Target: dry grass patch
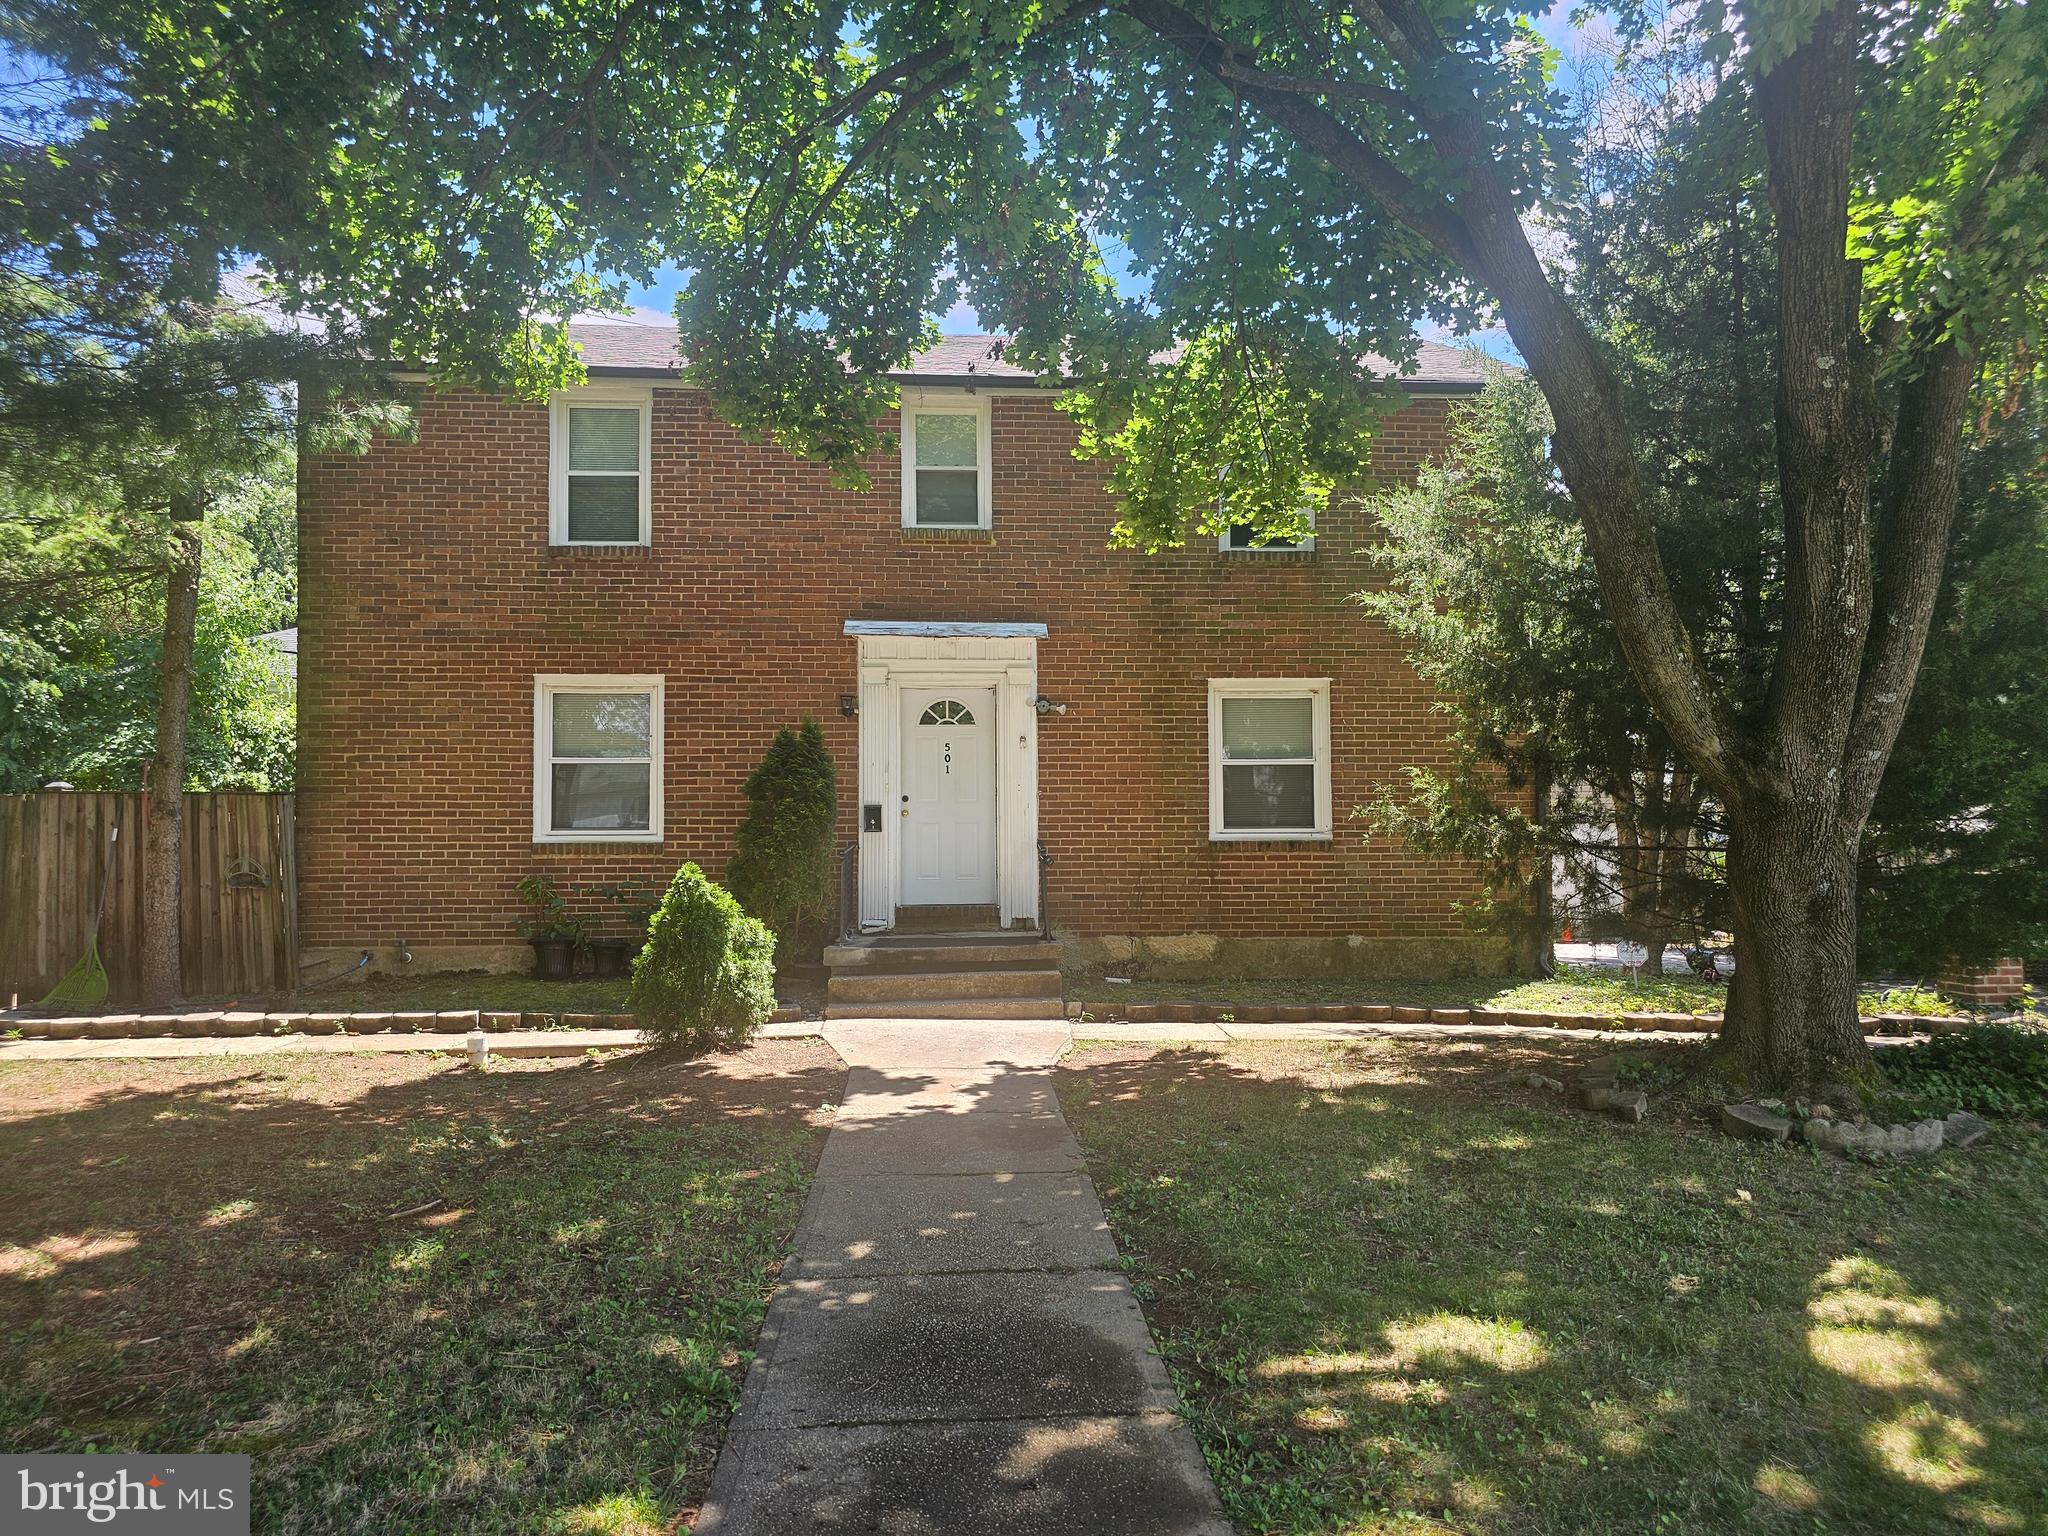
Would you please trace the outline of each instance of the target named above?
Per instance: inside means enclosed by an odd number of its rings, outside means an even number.
[[[0,1154],[10,1174],[0,1201],[0,1449],[249,1451],[255,1460],[254,1528],[270,1531],[408,1530],[649,1532],[666,1529],[702,1491],[844,1076],[836,1056],[819,1044],[767,1043],[735,1056],[687,1063],[653,1056],[497,1062],[489,1073],[419,1055],[288,1055],[147,1062],[0,1063]]]

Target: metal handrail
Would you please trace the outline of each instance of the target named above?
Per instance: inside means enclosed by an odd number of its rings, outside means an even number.
[[[842,941],[850,936],[858,924],[856,873],[856,858],[858,843],[842,848],[837,855],[839,864],[839,887],[838,936]]]
[[[1038,914],[1042,938],[1050,939],[1053,935],[1048,903],[1049,883],[1048,872],[1054,861],[1045,844],[1041,840],[1037,845],[1038,871]]]

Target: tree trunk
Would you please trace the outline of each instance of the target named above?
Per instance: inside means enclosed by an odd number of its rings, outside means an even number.
[[[183,787],[187,753],[187,733],[201,553],[196,511],[180,506],[172,536],[173,552],[166,595],[160,662],[160,693],[144,852],[141,981],[142,1003],[154,1007],[166,1006],[182,996],[181,941],[181,892]]]
[[[1841,833],[1831,808],[1806,802],[1729,809],[1728,883],[1735,944],[1735,968],[1716,1052],[1723,1068],[1741,1083],[1793,1091],[1868,1080],[1872,1068],[1856,1011],[1856,917],[1858,838]]]

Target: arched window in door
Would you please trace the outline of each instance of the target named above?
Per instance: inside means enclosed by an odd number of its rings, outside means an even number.
[[[919,723],[923,725],[957,724],[972,727],[975,722],[972,714],[966,707],[957,701],[949,699],[942,699],[934,702],[923,711]]]

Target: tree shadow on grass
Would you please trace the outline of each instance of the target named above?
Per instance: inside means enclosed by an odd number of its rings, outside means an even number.
[[[2013,1126],[1982,1151],[1880,1170],[1798,1150],[1737,1143],[1668,1117],[1634,1128],[1580,1113],[1522,1081],[1531,1068],[1562,1076],[1557,1052],[1372,1044],[1070,1057],[1061,1094],[1228,1506],[1247,1531],[1392,1529],[1400,1515],[1485,1532],[2032,1530],[2048,1519],[2048,1405],[2042,1389],[2048,1313],[2037,1278],[2048,1261],[2048,1139]]]
[[[255,1456],[257,1529],[421,1528],[630,1530],[660,1527],[706,1480],[774,1274],[793,1230],[845,1070],[822,1046],[769,1044],[738,1057],[686,1063],[651,1055],[588,1064],[512,1064],[485,1074],[419,1059],[307,1056],[8,1070],[0,1146],[10,1178],[0,1201],[0,1448],[244,1450]],[[93,1083],[82,1099],[61,1073]]]

